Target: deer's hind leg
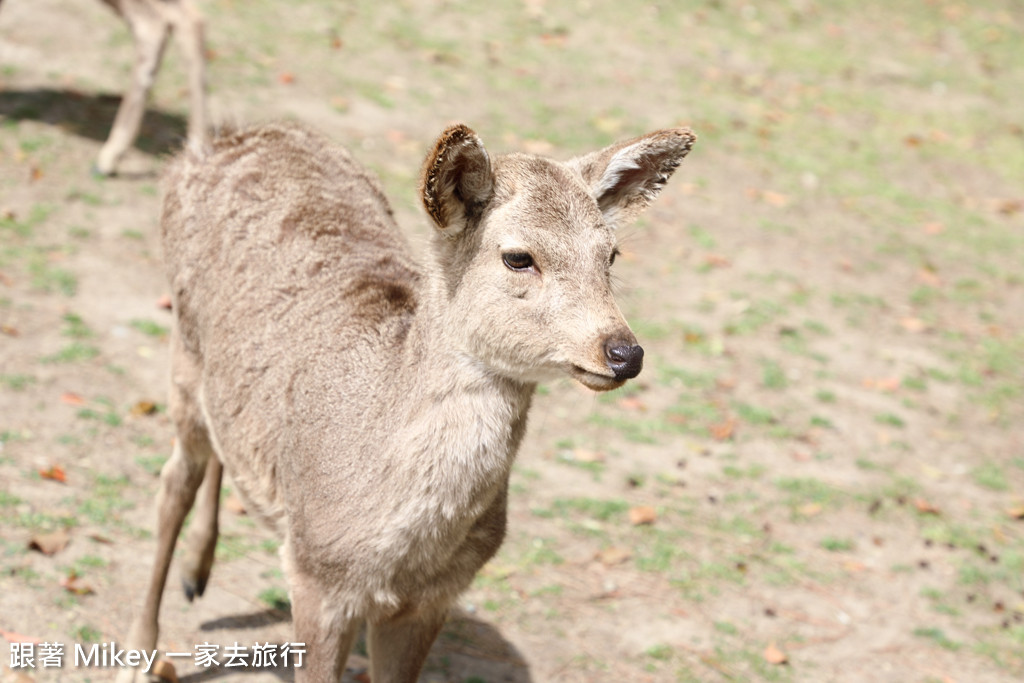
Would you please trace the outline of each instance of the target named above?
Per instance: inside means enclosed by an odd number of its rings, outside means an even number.
[[[221,462],[215,454],[208,458],[205,476],[197,496],[196,510],[185,539],[185,554],[182,561],[181,577],[183,590],[190,603],[195,598],[203,595],[212,569],[218,535],[218,523],[219,503],[223,469]]]
[[[178,433],[172,454],[162,469],[160,477],[160,487],[157,497],[157,547],[142,610],[135,615],[126,643],[129,649],[155,650],[159,631],[158,620],[161,601],[177,539],[187,514],[194,504],[197,492],[206,474],[214,474],[213,490],[219,493],[219,481],[220,468],[209,463],[218,459],[213,450],[197,398],[199,371],[181,348],[177,333],[172,336],[172,379],[168,408]],[[125,668],[118,676],[118,683],[137,680],[136,672]],[[213,541],[203,540],[202,547],[215,545],[215,528]],[[205,503],[200,510],[200,516],[210,507]]]

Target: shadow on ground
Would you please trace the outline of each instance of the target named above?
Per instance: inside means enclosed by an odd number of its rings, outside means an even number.
[[[455,611],[433,646],[421,680],[434,680],[429,676],[433,672],[442,671],[449,680],[484,680],[495,683],[533,683],[528,666],[516,647],[506,640],[494,626],[462,611]],[[268,609],[245,614],[231,615],[202,623],[202,631],[239,630],[264,627],[291,619],[290,610]],[[247,675],[272,676],[282,681],[294,681],[294,672],[291,668],[280,666],[257,668],[233,667],[219,667],[184,675],[179,678],[180,683],[197,683]],[[366,658],[356,655],[351,658],[343,682],[359,681],[366,670]],[[365,652],[365,639],[362,635],[356,648],[357,652]]]
[[[106,140],[121,100],[120,95],[100,94],[86,94],[75,90],[38,88],[22,90],[0,90],[0,116],[14,121],[33,120],[56,126],[68,133],[102,142]],[[183,116],[147,109],[142,124],[140,134],[135,143],[136,148],[149,155],[164,156],[174,152],[180,147],[187,134],[187,121]]]

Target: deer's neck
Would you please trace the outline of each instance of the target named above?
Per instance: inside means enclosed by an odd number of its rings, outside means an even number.
[[[535,385],[521,383],[495,373],[453,343],[460,335],[449,326],[458,324],[458,318],[445,309],[445,299],[438,291],[432,291],[421,302],[408,331],[404,371],[412,384],[403,391],[415,390],[419,400],[405,403],[412,406],[406,417],[408,445],[416,455],[416,467],[427,486],[452,492],[451,512],[460,507],[475,507],[475,502],[488,497],[485,492],[504,485],[525,430],[527,415]]]

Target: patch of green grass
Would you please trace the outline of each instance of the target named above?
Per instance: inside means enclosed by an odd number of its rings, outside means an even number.
[[[91,338],[95,336],[93,332],[79,315],[69,312],[62,316],[64,326],[61,331],[62,336],[80,340]]]
[[[694,390],[710,390],[716,386],[717,379],[714,373],[696,371],[688,368],[673,366],[663,366],[658,369],[658,382],[667,386],[680,386]]]
[[[824,538],[820,543],[821,547],[830,552],[847,552],[851,551],[855,548],[855,544],[851,539],[841,538],[829,536]]]
[[[130,322],[131,327],[148,336],[159,338],[167,337],[170,329],[151,320],[135,319]]]
[[[952,651],[958,651],[963,645],[956,642],[947,637],[944,632],[940,629],[932,627],[927,628],[923,627],[919,627],[914,630],[913,635],[928,639],[944,649]]]
[[[766,388],[774,390],[784,390],[788,385],[788,379],[782,367],[776,361],[767,360],[762,362],[762,385]]]
[[[109,562],[103,558],[92,554],[79,557],[74,564],[74,569],[80,573],[84,573],[86,570],[93,569],[100,569],[108,566]]]
[[[690,236],[697,245],[705,249],[713,249],[716,245],[716,241],[712,233],[706,229],[696,224],[691,224],[689,227]]]
[[[752,333],[772,322],[785,313],[785,308],[779,304],[765,299],[757,299],[748,303],[732,322],[726,325],[725,330],[727,334],[739,336]]]
[[[658,644],[649,648],[644,652],[645,656],[655,660],[664,661],[669,659],[674,655],[674,650],[670,645],[664,644]]]
[[[105,475],[97,475],[86,499],[79,501],[76,507],[76,513],[79,517],[100,525],[117,524],[122,521],[121,513],[135,508],[134,504],[124,499],[123,492],[131,484],[127,477],[109,477]]]
[[[640,571],[659,573],[677,573],[682,570],[683,563],[691,557],[684,549],[681,536],[678,532],[669,532],[654,528],[641,529],[641,540],[634,546],[634,564]]]
[[[992,491],[1004,491],[1009,490],[1009,485],[1004,470],[996,464],[991,462],[985,462],[972,469],[971,474],[974,481],[977,485]]]
[[[22,502],[20,498],[6,490],[0,490],[0,508],[5,507],[12,507]]]
[[[658,438],[667,431],[667,426],[662,420],[649,418],[639,419],[633,416],[625,417],[614,415],[606,415],[598,413],[593,413],[587,418],[590,423],[606,428],[618,431],[628,441],[635,443],[654,444],[658,443]]]
[[[554,549],[556,544],[550,540],[538,537],[533,539],[531,543],[519,559],[519,563],[525,567],[537,565],[560,565],[565,561]]]
[[[22,391],[29,385],[37,381],[35,377],[23,374],[0,374],[0,385],[13,391]]]
[[[262,603],[275,610],[284,611],[289,610],[291,606],[289,598],[286,590],[280,587],[270,587],[260,592],[258,598]]]
[[[883,413],[875,416],[875,421],[879,424],[900,428],[906,427],[904,420],[897,415],[890,413]]]
[[[796,505],[803,503],[816,503],[824,505],[835,505],[846,498],[847,494],[834,486],[813,478],[794,477],[777,479],[775,483],[780,490],[787,494],[787,504]]]
[[[120,415],[112,409],[108,409],[103,411],[97,410],[90,408],[82,408],[76,414],[80,419],[93,420],[99,421],[111,427],[116,427],[122,425],[122,419]]]
[[[823,323],[816,320],[809,319],[804,321],[803,326],[807,331],[823,336],[831,335],[831,330]]]
[[[730,622],[722,621],[717,621],[713,624],[715,631],[732,636],[739,635],[740,629]]]
[[[93,359],[100,355],[100,351],[97,347],[79,342],[73,342],[54,354],[41,357],[40,362],[46,364],[59,364],[80,362]]]
[[[605,500],[580,497],[582,498],[556,499],[552,505],[552,509],[558,516],[564,516],[570,513],[578,513],[600,521],[610,521],[620,519],[629,508],[629,504],[621,500]]]
[[[901,383],[902,386],[912,391],[923,392],[927,390],[927,378],[921,376],[904,377]]]
[[[816,397],[819,402],[831,404],[836,402],[836,395],[834,392],[827,390],[820,390],[816,393]]]
[[[742,420],[752,425],[769,425],[776,424],[778,421],[774,414],[768,409],[755,406],[745,403],[737,403],[733,406],[738,417]]]
[[[82,624],[72,630],[72,634],[75,640],[82,643],[90,643],[97,642],[101,639],[102,635],[100,631],[94,627],[88,624]]]
[[[166,455],[154,455],[152,456],[138,456],[134,459],[137,464],[150,474],[158,477],[162,469],[168,458]]]
[[[8,216],[0,217],[0,234],[6,231],[13,233],[19,237],[30,237],[36,227],[45,221],[53,211],[53,207],[45,205],[34,205],[29,211],[29,215],[20,221],[16,216]]]
[[[37,289],[47,292],[58,291],[69,297],[76,295],[78,284],[77,277],[69,271],[52,265],[43,260],[32,260],[29,265],[29,269],[32,279],[32,285]]]

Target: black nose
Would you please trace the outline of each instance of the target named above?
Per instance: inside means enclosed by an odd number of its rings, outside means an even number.
[[[617,380],[624,380],[636,377],[642,369],[644,352],[641,346],[633,344],[623,344],[617,341],[606,343],[605,353],[609,368],[613,371]]]

